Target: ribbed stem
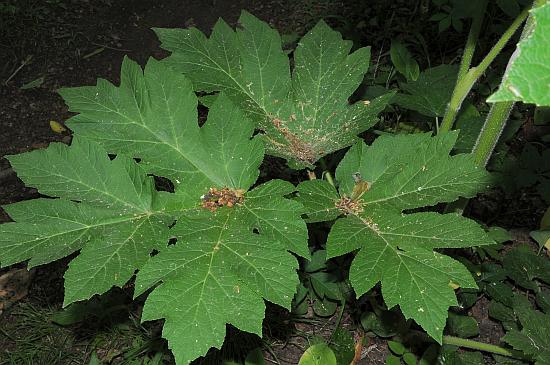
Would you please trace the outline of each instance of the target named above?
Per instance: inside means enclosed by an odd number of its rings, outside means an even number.
[[[457,114],[464,100],[471,90],[473,86],[494,60],[521,25],[528,15],[529,8],[525,8],[517,17],[477,67],[474,67],[464,74],[463,78],[458,79],[452,94],[446,114],[439,130],[444,132],[452,129]]]
[[[462,80],[470,68],[473,57],[479,36],[480,31],[487,5],[487,0],[481,0],[479,6],[478,11],[474,15],[467,39],[459,69],[457,80]],[[438,131],[449,131],[454,123],[458,110],[448,107],[445,114],[441,125]],[[453,95],[459,90],[455,87]]]
[[[513,106],[515,102],[509,101],[504,102],[499,102],[492,105],[490,111],[479,135],[473,150],[474,157],[476,164],[485,167],[487,164],[505,126]]]
[[[474,154],[476,163],[482,166],[486,166],[496,145],[501,134],[504,129],[514,103],[513,101],[495,102],[491,107],[490,111],[479,135],[472,152]],[[527,21],[521,35],[520,40],[525,38],[532,32],[534,25],[533,18],[530,16]],[[535,8],[544,4],[547,0],[535,0],[531,8]],[[507,71],[514,58],[513,55],[503,77],[503,81],[507,76]]]
[[[471,66],[471,64],[479,36],[485,13],[487,5],[487,0],[481,0],[479,5],[478,12],[474,15],[464,51],[458,74],[458,79],[462,79]]]

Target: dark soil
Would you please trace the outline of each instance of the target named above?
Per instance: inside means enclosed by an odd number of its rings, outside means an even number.
[[[46,147],[51,142],[70,143],[70,133],[54,133],[50,127],[50,121],[64,122],[71,115],[56,90],[60,88],[95,84],[97,78],[104,78],[117,84],[119,78],[119,70],[122,59],[126,55],[143,65],[150,56],[160,59],[166,56],[151,28],[156,27],[182,27],[195,26],[208,33],[219,16],[234,26],[243,8],[285,33],[295,32],[301,34],[318,19],[323,17],[341,28],[350,27],[345,18],[362,14],[353,14],[355,2],[351,1],[219,0],[134,0],[62,0],[46,2],[23,0],[15,3],[20,7],[16,15],[0,14],[0,102],[0,205],[38,197],[36,189],[25,187],[12,170],[4,156]],[[27,300],[59,307],[62,301],[63,285],[62,275],[66,267],[67,259],[38,268]],[[296,364],[307,345],[303,337],[289,335],[284,342],[273,338],[272,349],[281,364]],[[482,301],[471,312],[481,323],[480,339],[492,343],[498,343],[502,333],[500,325],[490,320],[486,313],[486,303]],[[364,349],[364,357],[360,364],[384,364],[388,350],[384,340],[373,337]],[[503,197],[489,197],[472,208],[476,216],[486,216],[498,212],[505,215],[516,214],[504,209]],[[333,330],[334,319],[328,319],[323,328],[308,324],[289,325],[288,332],[294,326],[304,333],[326,336]],[[372,51],[381,53],[385,41],[386,50],[392,33],[379,32],[373,42],[379,44]],[[381,28],[392,25],[389,14],[378,14],[382,24],[368,23],[366,27]],[[373,5],[373,12],[385,7],[394,15],[405,10],[383,4]],[[21,90],[22,85],[42,77],[45,81],[36,88]],[[353,330],[353,320],[346,315],[343,324]],[[10,221],[8,215],[0,208],[0,222]],[[441,54],[453,52],[452,42],[449,50],[439,50]],[[404,26],[398,29],[391,28],[391,32],[401,32]],[[273,359],[273,355],[266,353],[266,358]],[[529,222],[533,222],[538,218],[530,218]],[[8,321],[9,315],[1,319]]]

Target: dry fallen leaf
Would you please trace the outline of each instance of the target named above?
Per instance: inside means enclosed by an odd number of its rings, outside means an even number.
[[[28,294],[28,290],[32,277],[32,273],[25,269],[13,269],[0,276],[0,314],[2,314],[5,309],[22,299]]]

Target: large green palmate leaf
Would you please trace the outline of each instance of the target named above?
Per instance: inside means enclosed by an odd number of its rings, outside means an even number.
[[[340,191],[323,180],[305,181],[298,186],[299,195],[298,200],[304,204],[307,217],[312,221],[328,220],[340,215],[332,227],[327,242],[327,258],[357,251],[350,270],[350,280],[357,294],[362,295],[380,282],[383,296],[389,308],[399,305],[406,318],[414,318],[436,341],[441,341],[449,306],[458,305],[452,287],[476,287],[475,281],[463,265],[433,249],[470,247],[494,243],[477,223],[456,214],[440,214],[433,212],[404,213],[404,211],[456,200],[460,196],[471,197],[490,183],[486,170],[476,167],[470,155],[448,156],[456,140],[457,132],[452,132],[432,137],[428,134],[381,136],[370,146],[359,143],[350,148],[335,172]]]
[[[550,106],[550,50],[548,45],[550,44],[550,3],[546,2],[545,4],[530,11],[533,19],[533,27],[531,33],[521,40],[511,60],[502,82],[498,91],[487,100],[493,102],[512,100],[539,105],[543,105]]]
[[[282,51],[279,33],[244,10],[239,19],[240,27],[235,32],[221,18],[216,24],[209,39],[197,29],[155,29],[163,47],[173,53],[162,61],[188,76],[192,80],[196,91],[214,92],[223,91],[256,123],[256,127],[263,131],[267,153],[285,158],[295,167],[310,166],[323,156],[352,144],[357,139],[356,135],[368,129],[377,122],[377,114],[383,110],[393,94],[387,94],[371,101],[363,101],[350,105],[348,99],[361,83],[369,65],[370,48],[361,48],[349,55],[353,42],[342,40],[341,35],[321,21],[301,39],[294,53],[294,67],[291,75],[288,56]]]
[[[260,335],[266,300],[289,308],[298,283],[296,259],[289,251],[308,258],[307,228],[301,217],[303,210],[299,203],[285,197],[296,191],[291,183],[276,179],[254,187],[264,152],[262,141],[253,137],[254,126],[226,96],[220,94],[210,108],[206,122],[200,128],[197,119],[197,100],[190,82],[183,76],[155,60],[150,60],[144,70],[126,58],[122,66],[121,84],[119,88],[101,79],[95,86],[61,90],[72,111],[80,113],[67,122],[77,135],[70,146],[54,143],[46,149],[8,157],[19,177],[28,185],[37,187],[41,193],[58,199],[39,199],[4,206],[15,222],[0,225],[0,261],[3,266],[30,259],[30,265],[44,264],[80,250],[80,254],[71,261],[66,276],[65,305],[125,284],[137,272],[135,296],[151,290],[144,307],[143,320],[165,318],[164,333],[179,365],[189,362],[223,343],[226,323]],[[157,191],[150,175],[164,176],[173,182],[174,192]],[[107,153],[117,155],[112,161]]]

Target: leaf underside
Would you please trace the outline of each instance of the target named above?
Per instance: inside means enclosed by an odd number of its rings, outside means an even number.
[[[340,34],[321,21],[301,39],[294,53],[294,67],[291,74],[288,56],[282,51],[280,35],[265,23],[243,10],[239,20],[240,28],[234,31],[221,18],[216,24],[209,39],[197,29],[154,29],[160,40],[162,47],[173,53],[162,61],[191,78],[197,91],[214,92],[223,91],[232,101],[238,105],[263,133],[267,153],[287,159],[293,168],[311,167],[319,158],[354,143],[357,135],[377,123],[377,116],[385,107],[392,95],[388,94],[371,101],[363,101],[350,105],[348,99],[361,83],[369,65],[370,48],[361,48],[349,55],[353,42],[342,40]]]
[[[448,156],[456,140],[457,133],[453,132],[432,137],[428,134],[381,136],[370,147],[361,142],[351,147],[336,170],[339,191],[324,181],[318,180],[301,183],[298,187],[299,195],[298,200],[304,204],[307,217],[315,221],[332,219],[340,215],[332,227],[327,243],[327,257],[334,257],[358,250],[350,270],[350,279],[357,294],[361,296],[380,282],[383,296],[388,307],[399,305],[406,318],[412,318],[440,343],[449,306],[458,305],[451,284],[463,287],[476,287],[475,283],[465,266],[433,249],[456,248],[485,245],[493,243],[478,224],[457,214],[442,214],[431,212],[402,213],[404,211],[453,201],[460,197],[470,197],[488,186],[489,177],[483,169],[476,167],[469,155]],[[363,187],[368,183],[368,188],[351,203],[342,204],[357,192],[359,175]]]
[[[550,106],[550,53],[547,46],[550,42],[550,3],[547,2],[538,8],[531,10],[531,15],[535,24],[532,33],[520,41],[511,62],[498,91],[487,100],[490,102],[494,102],[511,100],[516,101],[522,101],[526,103],[532,103],[541,106]]]
[[[47,263],[81,250],[65,274],[65,305],[105,292],[113,286],[122,286],[136,273],[136,296],[152,289],[144,307],[143,320],[165,319],[163,334],[179,363],[187,363],[204,354],[213,346],[220,347],[225,336],[226,323],[260,335],[266,300],[289,308],[298,283],[296,258],[287,251],[309,258],[306,224],[301,218],[302,207],[298,202],[285,198],[296,190],[291,183],[276,179],[254,187],[264,152],[262,140],[253,136],[254,126],[225,95],[220,94],[210,108],[207,121],[201,128],[197,122],[197,100],[190,82],[182,75],[151,59],[143,70],[135,63],[125,58],[122,67],[121,85],[117,87],[104,80],[98,80],[97,86],[62,89],[61,93],[72,111],[79,113],[67,123],[76,134],[70,146],[53,142],[47,149],[7,157],[17,173],[26,184],[55,199],[43,198],[4,206],[14,222],[0,225],[0,262],[4,266],[29,259],[31,266]],[[174,186],[174,193],[157,191],[151,174],[170,178]],[[234,200],[230,206],[223,199],[209,201],[221,190]],[[168,244],[170,238],[175,238],[175,244]],[[117,155],[112,161],[107,153]]]

